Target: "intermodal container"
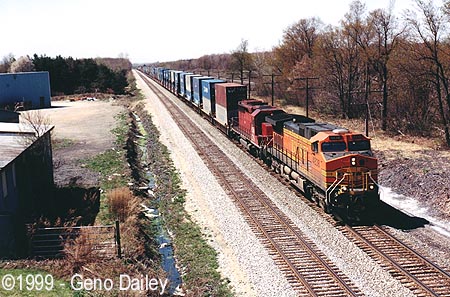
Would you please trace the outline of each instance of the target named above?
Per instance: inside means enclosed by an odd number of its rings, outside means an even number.
[[[173,73],[174,77],[173,82],[173,89],[172,89],[175,94],[180,94],[180,76],[182,72],[183,71],[174,71]]]
[[[237,124],[238,108],[238,102],[247,99],[247,87],[243,85],[235,83],[220,83],[215,85],[216,112],[216,120],[221,124],[225,126],[232,126],[233,124]]]
[[[196,77],[201,77],[201,75],[193,74],[188,74],[190,75],[186,75],[185,83],[186,85],[186,89],[185,96],[188,101],[192,101],[193,97],[193,78]]]
[[[215,116],[216,111],[215,106],[216,101],[215,98],[215,84],[219,83],[223,83],[227,82],[225,80],[217,79],[213,79],[209,80],[204,80],[201,82],[202,88],[202,110],[207,114],[213,116]]]
[[[171,72],[174,70],[166,69],[164,72],[164,80],[163,85],[167,88],[171,87],[170,86],[170,82]]]
[[[203,76],[199,77],[194,77],[193,80],[193,99],[194,105],[201,107],[202,103],[202,81],[210,79],[213,79],[213,77],[206,76]]]
[[[167,68],[159,67],[158,68],[158,81],[162,84],[164,80],[164,72],[166,69]]]
[[[186,93],[186,77],[187,75],[191,75],[194,73],[186,72],[182,72],[180,75],[180,96],[185,97]]]

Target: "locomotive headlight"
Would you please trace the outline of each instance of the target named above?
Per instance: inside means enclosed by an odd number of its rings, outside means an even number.
[[[375,188],[373,184],[372,183],[369,187],[370,190],[374,190],[374,188]]]
[[[352,166],[356,166],[356,158],[354,157],[352,158],[351,159],[351,164]]]
[[[344,193],[345,192],[347,191],[347,187],[346,186],[342,186],[341,189]]]

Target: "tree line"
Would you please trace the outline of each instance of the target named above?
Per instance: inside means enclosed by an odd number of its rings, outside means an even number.
[[[83,59],[74,59],[71,57],[65,58],[61,56],[57,56],[53,58],[44,55],[38,56],[36,53],[32,58],[25,56],[16,60],[13,55],[6,56],[0,64],[0,72],[13,72],[48,71],[50,76],[50,82],[52,95],[74,94],[95,92],[121,94],[125,94],[128,83],[127,77],[132,65],[128,59],[121,58],[115,59],[111,58]]]
[[[376,122],[383,131],[439,136],[450,146],[450,102],[449,81],[450,59],[450,1],[446,1],[440,6],[435,5],[433,0],[412,0],[411,8],[403,12],[401,18],[393,14],[393,4],[389,8],[367,11],[364,3],[358,0],[351,3],[348,11],[337,26],[326,25],[316,17],[300,20],[285,29],[280,44],[270,51],[253,53],[248,53],[248,44],[245,40],[230,54],[204,56],[199,59],[160,64],[178,69],[191,70],[202,70],[211,74],[221,73],[229,78],[230,73],[248,83],[250,77],[253,94],[267,96],[270,92],[270,77],[273,73],[275,80],[275,95],[289,104],[304,105],[306,96],[310,97],[310,105],[317,110],[345,118],[359,118],[368,116]]]

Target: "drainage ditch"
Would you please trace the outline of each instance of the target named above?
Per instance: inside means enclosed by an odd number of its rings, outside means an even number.
[[[153,227],[155,240],[158,247],[159,254],[161,255],[161,265],[167,276],[170,282],[170,287],[169,292],[172,296],[175,293],[181,293],[180,289],[182,282],[180,273],[177,267],[170,235],[164,225],[163,219],[159,214],[158,207],[160,200],[156,193],[157,183],[158,178],[149,167],[142,167],[141,164],[146,164],[151,163],[152,156],[148,152],[148,143],[147,133],[138,114],[132,112],[133,120],[132,129],[134,132],[134,144],[139,153],[140,158],[136,158],[135,162],[140,164],[131,165],[132,171],[140,170],[138,174],[133,174],[134,178],[141,184],[144,179],[147,186],[138,187],[134,189],[145,197],[148,197],[148,203],[142,204],[143,213],[146,218],[151,221]]]

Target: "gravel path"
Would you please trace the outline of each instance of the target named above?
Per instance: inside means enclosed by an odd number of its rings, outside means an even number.
[[[186,206],[201,225],[207,227],[212,237],[212,246],[219,250],[222,273],[231,280],[239,297],[242,292],[250,296],[255,294],[259,296],[286,296],[294,294],[286,281],[242,218],[239,212],[226,196],[197,155],[186,141],[159,103],[152,98],[150,110],[159,110],[153,118],[162,133],[163,142],[171,149],[175,164],[180,170],[187,189],[191,195]],[[235,146],[231,145],[228,139],[205,121],[195,120],[209,137],[213,139],[226,154],[247,173],[247,174],[305,234],[309,236],[328,257],[368,296],[413,296],[411,292],[405,288],[345,237],[306,205],[289,190],[262,168],[252,159]],[[198,115],[178,101],[178,104],[193,118],[197,119]],[[253,291],[247,291],[249,284]],[[235,276],[236,271],[242,272]]]

